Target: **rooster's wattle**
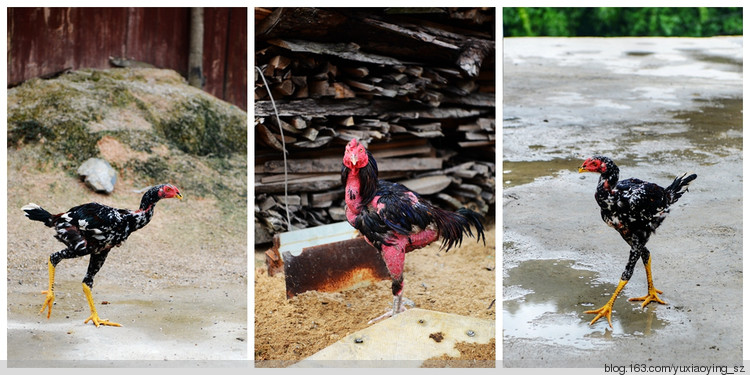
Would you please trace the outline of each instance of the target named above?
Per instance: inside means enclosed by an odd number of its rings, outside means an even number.
[[[611,317],[612,307],[616,298],[632,276],[635,265],[640,258],[644,263],[647,278],[648,292],[647,296],[628,299],[631,301],[643,301],[642,308],[651,302],[666,303],[657,296],[663,292],[654,287],[651,271],[651,259],[649,250],[645,246],[650,237],[665,218],[669,211],[669,207],[677,201],[687,190],[690,183],[697,178],[696,174],[684,174],[674,179],[670,186],[663,188],[655,184],[632,178],[619,181],[619,169],[610,158],[602,156],[595,156],[584,161],[578,172],[592,172],[600,174],[595,195],[595,199],[601,210],[601,216],[605,223],[617,230],[630,247],[629,259],[618,285],[609,301],[601,308],[584,312],[597,315],[589,324],[593,324],[604,315],[612,328]]]
[[[109,252],[113,247],[121,245],[131,233],[145,226],[152,219],[155,204],[161,199],[170,198],[183,199],[180,192],[174,185],[165,184],[149,188],[143,196],[138,210],[117,209],[96,203],[88,203],[74,207],[66,212],[54,215],[32,202],[21,209],[29,219],[42,222],[47,226],[55,228],[55,237],[67,247],[63,250],[51,254],[48,260],[49,284],[48,290],[42,292],[46,297],[40,313],[49,308],[47,317],[49,320],[54,300],[54,279],[56,266],[62,260],[90,255],[88,269],[82,283],[83,288],[91,313],[84,323],[91,321],[96,325],[120,326],[121,325],[98,317],[91,292],[94,277],[103,265]]]
[[[434,206],[403,185],[378,179],[377,163],[371,153],[356,139],[352,139],[346,147],[342,167],[342,182],[345,188],[346,215],[348,222],[362,233],[369,243],[377,249],[383,258],[392,279],[392,291],[394,298],[393,309],[372,322],[403,311],[402,298],[405,253],[424,247],[441,238],[442,244],[446,251],[455,245],[460,245],[465,234],[473,237],[470,226],[474,226],[477,232],[477,241],[484,240],[484,231],[480,214],[462,207],[455,212],[447,211]]]

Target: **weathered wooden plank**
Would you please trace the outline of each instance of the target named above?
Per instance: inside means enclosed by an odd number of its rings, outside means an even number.
[[[368,92],[374,91],[378,91],[380,87],[370,84],[353,80],[346,80],[346,83],[352,87],[356,88],[356,89]]]
[[[335,89],[335,94],[334,96],[336,99],[353,98],[356,96],[355,94],[348,86],[344,84],[339,82],[335,82],[333,85],[334,91]]]
[[[352,77],[357,78],[363,78],[369,75],[369,69],[366,67],[350,67],[344,66],[343,69],[344,73]]]
[[[481,90],[478,92],[474,92],[467,95],[453,95],[445,96],[444,102],[453,104],[457,104],[473,106],[478,107],[489,107],[493,108],[496,107],[496,98],[494,92],[484,92]]]
[[[302,117],[296,116],[297,117],[293,117],[290,121],[290,124],[294,127],[299,130],[302,130],[307,128],[307,123]]]
[[[422,138],[431,138],[442,137],[445,135],[440,131],[408,131],[408,133]]]
[[[305,40],[283,39],[269,39],[267,43],[295,52],[300,52],[333,56],[347,60],[365,63],[393,66],[403,65],[408,63],[392,57],[363,52],[359,51],[359,46],[354,43],[322,43]]]
[[[490,146],[495,144],[495,142],[493,141],[467,141],[465,142],[458,142],[459,146],[462,147],[473,147]]]
[[[286,69],[287,66],[291,63],[291,59],[285,56],[279,55],[277,55],[270,59],[268,63],[269,67],[271,67],[275,70],[281,70]]]
[[[457,127],[456,130],[460,132],[475,132],[480,131],[483,129],[477,124],[462,124]]]
[[[442,124],[439,122],[431,122],[433,123],[421,124],[412,124],[406,125],[406,128],[415,131],[422,132],[433,131],[437,131],[441,130]]]
[[[436,197],[450,205],[453,210],[457,209],[463,206],[461,202],[455,198],[448,194],[444,193],[440,193],[436,195]]]
[[[457,60],[458,65],[468,77],[478,77],[480,69],[485,58],[494,52],[495,48],[494,42],[486,40],[470,39],[462,45],[462,51]]]
[[[474,178],[479,172],[475,170],[465,169],[460,169],[458,170],[453,171],[455,172],[451,172],[451,175],[456,177],[463,178]]]
[[[430,145],[425,144],[423,145],[418,145],[411,147],[404,147],[388,149],[380,150],[376,150],[370,151],[377,160],[399,156],[413,155],[424,154],[430,154],[435,152],[434,148]]]
[[[336,94],[329,91],[330,86],[327,80],[320,80],[316,81],[309,82],[308,86],[308,90],[309,94],[312,98],[319,98],[325,96],[332,96]]]
[[[369,140],[374,139],[380,139],[385,138],[383,134],[375,130],[340,130],[339,133],[339,137],[345,140],[357,139],[361,141]]]
[[[308,37],[313,38],[326,35],[334,30],[346,22],[348,18],[337,12],[317,8],[305,7],[294,8],[288,7],[276,8],[271,14],[265,16],[262,21],[256,23],[255,34],[256,38],[264,39],[281,35],[296,35],[299,37]]]
[[[310,198],[310,202],[313,207],[321,207],[321,204],[327,203],[329,204],[335,200],[343,198],[344,194],[344,189],[336,189],[327,192],[317,193],[313,193]]]
[[[333,172],[340,172],[342,160],[341,158],[322,158],[318,159],[307,159],[303,160],[295,159],[287,159],[288,168],[287,173],[310,173]],[[256,173],[284,173],[284,164],[283,160],[272,160],[267,162],[262,166],[256,166]]]
[[[295,88],[291,80],[287,79],[273,86],[272,93],[274,94],[274,98],[279,98],[288,96],[293,94]]]
[[[310,141],[315,141],[317,137],[319,132],[316,128],[312,127],[308,127],[302,134],[302,137]]]
[[[287,187],[287,191],[296,193],[303,192],[310,192],[330,190],[341,186],[340,175],[338,178],[324,179],[316,178],[309,181],[303,180],[298,180],[293,183],[289,183]],[[255,194],[268,193],[280,193],[285,191],[284,182],[282,182],[267,184],[255,184]]]
[[[437,193],[443,190],[450,185],[452,181],[449,177],[442,175],[434,175],[436,176],[431,176],[408,180],[399,182],[408,188],[422,195],[428,195]]]
[[[303,141],[296,142],[292,145],[299,148],[311,148],[309,149],[319,148],[326,145],[331,142],[335,138],[332,136],[322,136],[317,138],[313,141]]]
[[[287,134],[285,134],[283,135],[274,133],[273,135],[277,140],[281,142],[282,141],[287,144],[288,144],[292,143],[296,141],[296,138]]]
[[[407,106],[403,103],[395,103],[391,101],[379,100],[370,100],[359,98],[354,98],[346,100],[337,100],[321,98],[320,100],[309,99],[290,101],[277,100],[276,105],[280,116],[303,116],[314,117],[337,116],[379,116],[390,111],[395,110],[402,109]],[[272,105],[270,101],[259,101],[255,103],[255,112],[256,116],[273,116],[274,114]]]
[[[414,171],[436,169],[442,169],[442,158],[427,157],[425,158],[394,158],[378,160],[378,169],[381,171]],[[342,160],[339,156],[338,158],[323,158],[315,160],[302,160],[294,159],[288,160],[288,173],[308,173],[337,172],[341,171]],[[266,161],[263,166],[256,167],[256,173],[284,173],[284,168],[283,161],[279,160]]]
[[[270,131],[264,124],[258,124],[255,126],[258,131],[260,138],[265,144],[278,151],[284,151],[283,145],[281,143],[275,136],[275,134]]]
[[[477,125],[481,127],[483,130],[490,131],[494,131],[495,129],[495,119],[493,118],[481,118],[477,120]]]
[[[322,174],[300,173],[287,173],[286,180],[291,181],[304,180],[309,181],[309,179],[319,177],[336,177],[340,178],[340,174]],[[260,176],[260,182],[264,184],[282,182],[285,180],[285,176],[282,174],[273,174],[265,175],[265,174]]]
[[[291,206],[294,205],[299,206],[301,202],[301,197],[298,195],[286,195],[288,196],[280,195],[275,195],[274,198],[277,203],[278,201],[278,204],[283,205],[287,204]]]
[[[489,135],[485,133],[477,132],[468,132],[466,133],[465,134],[465,139],[471,141],[476,141],[489,140]]]

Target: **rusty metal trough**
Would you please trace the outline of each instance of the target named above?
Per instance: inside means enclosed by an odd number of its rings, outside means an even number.
[[[346,290],[368,285],[373,282],[390,278],[388,271],[378,251],[365,240],[359,233],[346,222],[343,222],[278,234],[274,236],[274,246],[266,252],[266,260],[269,274],[273,275],[281,271],[282,267],[285,275],[287,299],[310,290],[328,292]]]

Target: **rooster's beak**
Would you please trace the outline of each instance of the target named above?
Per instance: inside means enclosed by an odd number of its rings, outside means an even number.
[[[182,194],[178,192],[175,196],[177,198],[181,200],[183,199],[183,198]]]
[[[579,167],[578,170],[579,173],[586,172],[588,171],[582,167]]]
[[[353,166],[356,166],[358,160],[356,154],[352,154],[351,157],[351,162]]]

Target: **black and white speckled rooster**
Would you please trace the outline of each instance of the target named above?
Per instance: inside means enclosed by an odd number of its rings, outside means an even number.
[[[666,188],[634,178],[618,181],[619,169],[611,159],[603,156],[595,156],[584,161],[578,172],[600,172],[600,176],[595,195],[596,200],[601,209],[602,219],[610,226],[617,230],[630,247],[629,259],[618,285],[610,300],[601,308],[584,312],[596,315],[590,324],[594,324],[602,316],[606,317],[612,328],[611,317],[613,303],[632,275],[635,266],[639,258],[643,261],[647,278],[648,292],[647,296],[628,299],[631,301],[643,301],[642,308],[651,302],[666,303],[657,296],[663,292],[654,287],[651,271],[651,259],[649,250],[645,246],[650,237],[668,214],[670,205],[674,204],[688,189],[688,185],[697,178],[696,174],[684,174],[678,177]]]
[[[183,199],[180,191],[174,185],[165,184],[149,188],[143,196],[138,210],[117,209],[96,203],[89,203],[74,207],[66,212],[54,215],[32,202],[22,208],[29,219],[43,222],[46,226],[55,228],[56,232],[55,237],[67,247],[63,250],[51,254],[48,260],[49,290],[41,292],[47,295],[40,313],[48,308],[47,318],[50,317],[54,298],[54,285],[55,267],[62,260],[90,255],[88,269],[83,281],[83,290],[88,302],[91,314],[84,324],[92,321],[95,325],[120,326],[122,325],[98,317],[91,292],[94,277],[104,263],[109,252],[113,247],[121,245],[130,234],[148,224],[154,214],[154,206],[160,199],[171,198]]]

